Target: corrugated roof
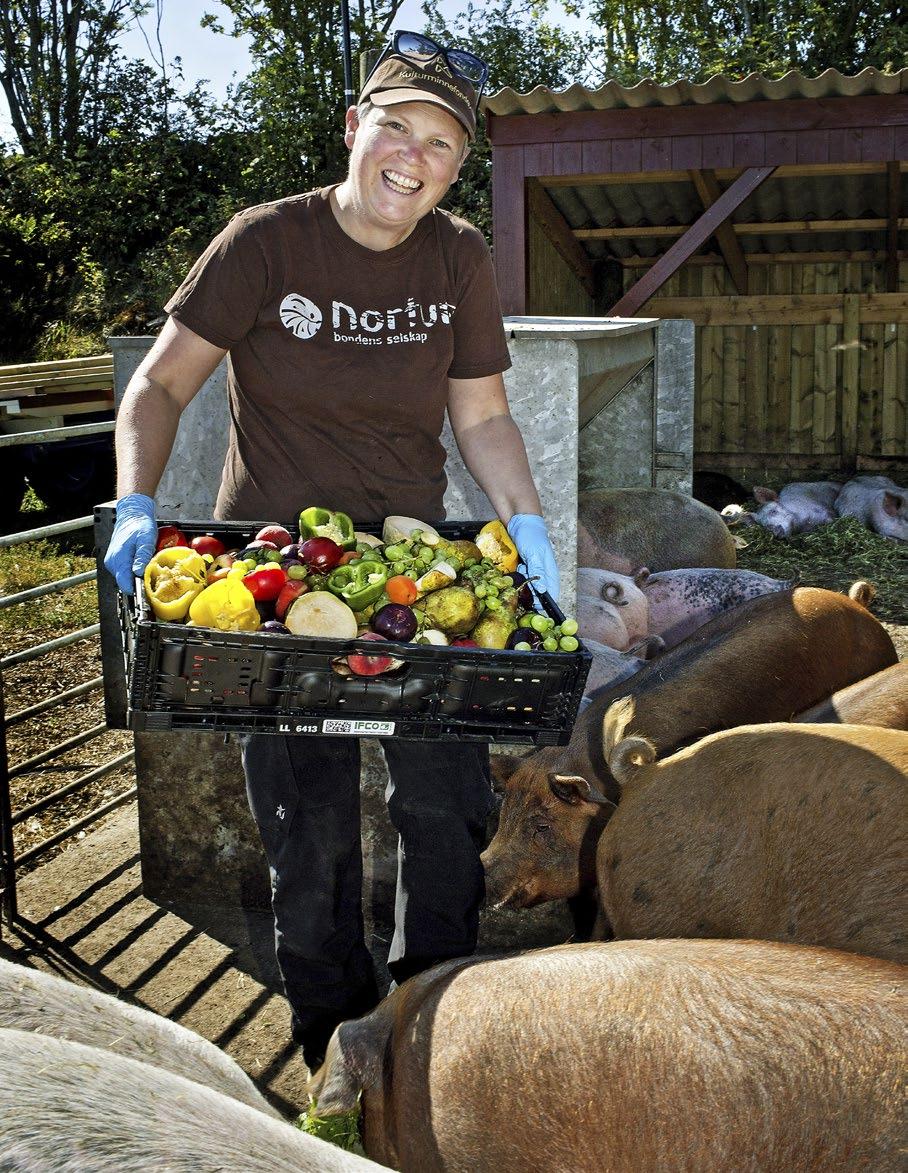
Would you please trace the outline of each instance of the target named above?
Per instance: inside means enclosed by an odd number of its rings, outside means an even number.
[[[816,77],[810,79],[794,69],[778,79],[770,79],[754,73],[738,82],[718,74],[702,84],[681,80],[663,86],[646,78],[630,88],[611,80],[595,91],[576,83],[564,91],[554,91],[540,85],[527,94],[520,94],[510,88],[503,89],[483,100],[484,109],[496,115],[513,115],[612,109],[750,102],[764,100],[833,98],[908,93],[908,68],[887,74],[869,66],[854,76],[847,76],[834,69],[827,69]]]

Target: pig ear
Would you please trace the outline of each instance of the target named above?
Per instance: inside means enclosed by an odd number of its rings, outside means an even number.
[[[548,777],[549,785],[552,792],[559,800],[573,806],[585,802],[600,805],[616,805],[592,786],[587,779],[581,776],[568,776],[550,773]]]
[[[757,502],[764,504],[778,500],[778,494],[773,490],[764,486],[755,486],[753,489],[753,496]]]
[[[882,503],[884,512],[891,516],[896,517],[908,502],[908,498],[903,497],[889,491],[885,491],[883,497]]]
[[[517,756],[506,754],[493,754],[490,758],[490,767],[492,779],[493,790],[500,792],[510,778],[520,766],[523,759]]]
[[[633,581],[638,588],[642,588],[648,580],[652,572],[645,566],[634,571],[633,576]]]

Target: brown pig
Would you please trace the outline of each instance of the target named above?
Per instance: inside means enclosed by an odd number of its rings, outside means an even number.
[[[326,1061],[309,1085],[321,1115],[360,1110],[365,1150],[371,1159],[407,1173],[537,1173],[542,1169],[580,1173],[664,1173],[683,1170],[716,1173],[792,1173],[803,1170],[861,1170],[890,1173],[903,1169],[904,1124],[899,1084],[905,1069],[905,966],[835,951],[767,942],[662,940],[562,946],[500,958],[472,958],[439,966],[406,982],[367,1017],[340,1025],[329,1045]]]
[[[794,718],[799,723],[836,723],[872,725],[908,731],[908,661],[902,661],[836,692],[831,697]]]
[[[747,726],[714,734],[658,762],[652,742],[640,736],[623,737],[634,708],[628,697],[612,705],[604,719],[603,746],[612,772],[622,785],[621,801],[599,840],[597,854],[598,893],[602,911],[616,938],[701,937],[747,937],[815,944],[908,963],[908,896],[904,881],[908,844],[908,733],[868,726],[775,724]]]
[[[709,621],[685,641],[640,669],[632,678],[600,691],[578,719],[567,747],[548,747],[522,760],[496,754],[492,768],[505,786],[499,829],[483,856],[490,899],[519,908],[571,896],[595,885],[595,851],[599,836],[614,807],[591,799],[594,789],[615,804],[620,792],[602,754],[602,720],[611,702],[628,694],[635,698],[636,711],[631,731],[649,737],[660,755],[711,732],[752,722],[785,721],[836,691],[897,661],[896,651],[884,627],[858,601],[821,588],[800,587],[751,599]],[[591,787],[585,798],[578,789],[578,777]],[[865,584],[855,584],[854,593],[867,598]]]

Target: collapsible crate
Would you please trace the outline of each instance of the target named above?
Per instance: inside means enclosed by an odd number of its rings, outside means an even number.
[[[353,651],[376,654],[374,641],[321,639],[278,633],[223,632],[156,620],[140,588],[134,597],[119,595],[119,610],[127,679],[126,725],[138,731],[184,730],[307,735],[391,736],[421,740],[463,740],[554,745],[568,742],[592,659],[583,647],[572,653],[504,651],[390,642],[380,648],[405,664],[391,674],[368,677],[341,676],[331,662]],[[230,546],[243,547],[265,523],[177,522],[187,537],[213,532]],[[435,527],[448,539],[473,538],[483,523],[443,523]],[[361,525],[360,531],[380,533],[380,526]],[[563,616],[550,604],[549,612],[558,622]]]

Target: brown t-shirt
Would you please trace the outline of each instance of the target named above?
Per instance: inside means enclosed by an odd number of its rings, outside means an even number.
[[[358,521],[376,521],[393,512],[434,520],[443,518],[445,452],[439,440],[448,396],[448,378],[474,378],[502,372],[510,366],[490,253],[480,233],[464,221],[437,209],[425,216],[403,243],[386,251],[371,251],[347,236],[335,220],[327,188],[239,212],[202,255],[165,308],[176,319],[214,345],[229,350],[228,381],[231,421],[229,444],[215,512],[217,518],[292,522],[302,508],[313,505],[342,510]]]

